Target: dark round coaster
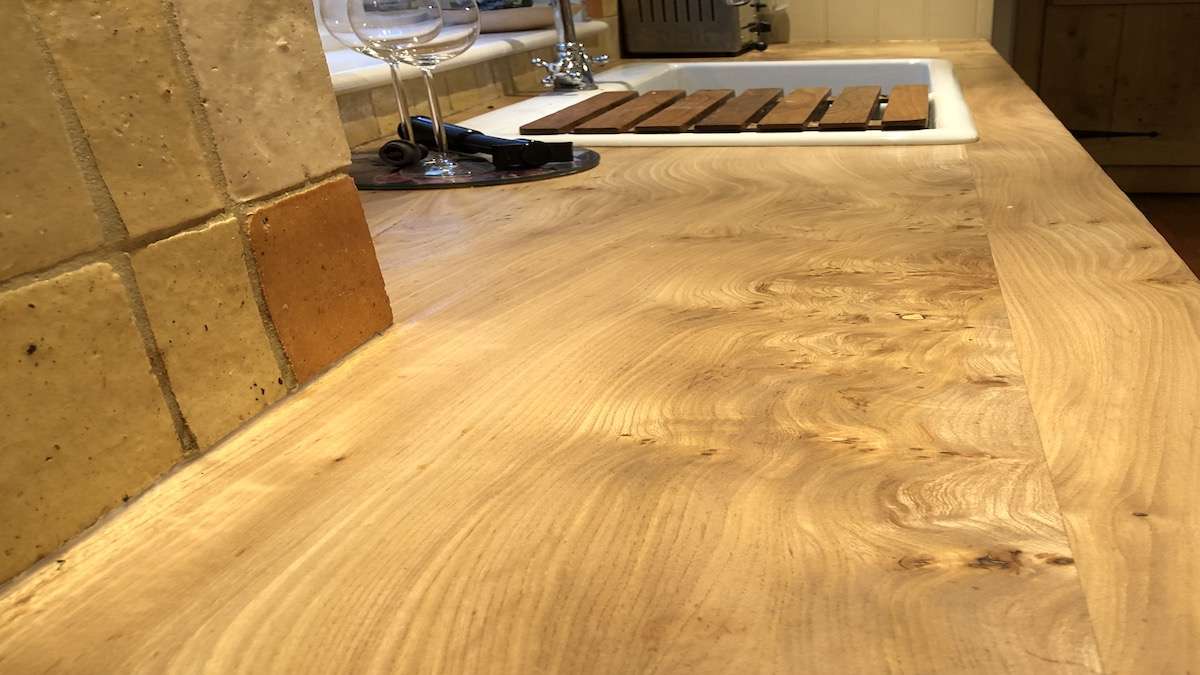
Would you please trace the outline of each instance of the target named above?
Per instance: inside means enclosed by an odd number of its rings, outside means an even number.
[[[407,190],[485,186],[541,180],[585,171],[598,165],[600,158],[598,153],[590,149],[576,147],[573,151],[574,159],[570,162],[553,162],[537,168],[513,170],[497,170],[488,160],[472,155],[456,155],[456,161],[470,167],[471,175],[450,177],[438,176],[425,176],[420,165],[401,168],[396,168],[384,163],[375,152],[354,153],[349,171],[360,190]]]

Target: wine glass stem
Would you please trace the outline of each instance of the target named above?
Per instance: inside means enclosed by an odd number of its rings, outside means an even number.
[[[389,63],[390,72],[401,124],[405,138],[410,141],[415,142],[415,137],[413,128],[406,94],[400,78],[398,68],[395,63]]]
[[[435,89],[433,68],[423,67],[421,68],[429,100],[433,128],[439,151],[444,154],[449,153],[448,141],[442,119],[439,100]]]

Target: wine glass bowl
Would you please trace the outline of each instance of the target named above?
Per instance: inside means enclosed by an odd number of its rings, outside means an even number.
[[[347,48],[375,59],[384,60],[382,55],[365,44],[353,30],[348,14],[348,3],[344,0],[319,0],[317,7],[319,20],[332,37]]]
[[[407,98],[399,77],[398,66],[402,61],[391,50],[377,48],[375,44],[364,41],[355,29],[350,15],[351,7],[357,0],[319,0],[317,9],[321,22],[329,32],[338,42],[355,51],[388,64],[402,129],[407,140],[415,142],[415,138]],[[434,0],[426,0],[421,4],[420,11],[433,15],[433,24],[419,31],[414,31],[405,39],[409,45],[431,40],[441,29],[440,5]]]
[[[412,48],[412,64],[421,67],[432,67],[462,54],[475,43],[480,33],[479,10],[475,0],[441,0],[442,22],[442,29],[433,39]]]
[[[431,153],[422,165],[427,177],[449,177],[470,175],[470,169],[456,160],[449,150],[434,81],[434,67],[463,53],[475,43],[479,34],[479,9],[475,0],[349,0],[348,14],[353,32],[369,47],[421,70],[429,99],[430,116],[439,151]],[[431,38],[420,39],[435,23],[437,28]],[[433,21],[427,5],[433,5],[437,18]]]
[[[339,0],[348,6],[348,14],[352,30],[359,39],[373,51],[404,62],[409,62],[408,58],[410,50],[437,37],[443,29],[443,18],[438,0],[347,0]]]

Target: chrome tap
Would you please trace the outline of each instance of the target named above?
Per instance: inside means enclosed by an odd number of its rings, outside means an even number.
[[[605,55],[592,56],[588,54],[584,45],[578,40],[575,29],[571,4],[571,0],[557,0],[556,26],[559,40],[556,46],[557,59],[551,63],[539,58],[532,59],[532,64],[547,69],[547,74],[542,80],[543,85],[558,91],[572,91],[597,89],[591,69],[591,64],[604,64],[609,58]]]

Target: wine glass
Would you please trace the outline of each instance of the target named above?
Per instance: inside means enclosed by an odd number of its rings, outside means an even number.
[[[407,97],[399,76],[398,67],[400,61],[389,58],[388,53],[377,50],[362,41],[354,31],[351,25],[349,15],[349,5],[347,0],[319,0],[318,12],[323,25],[338,42],[355,51],[370,57],[384,61],[388,64],[402,128],[407,140],[416,143]],[[428,0],[429,10],[438,16],[437,26],[428,26],[425,32],[414,34],[413,39],[419,43],[432,39],[440,30],[440,7],[435,0]]]
[[[434,67],[461,54],[474,44],[480,32],[479,9],[475,0],[348,0],[351,26],[358,37],[371,48],[420,69],[423,75],[429,99],[432,123],[438,149],[425,160],[426,176],[465,176],[471,173],[467,167],[455,161],[449,150],[438,97],[434,85]],[[423,19],[417,7],[428,2],[439,5],[441,29],[432,40],[417,42],[410,40],[408,36],[419,30]]]

